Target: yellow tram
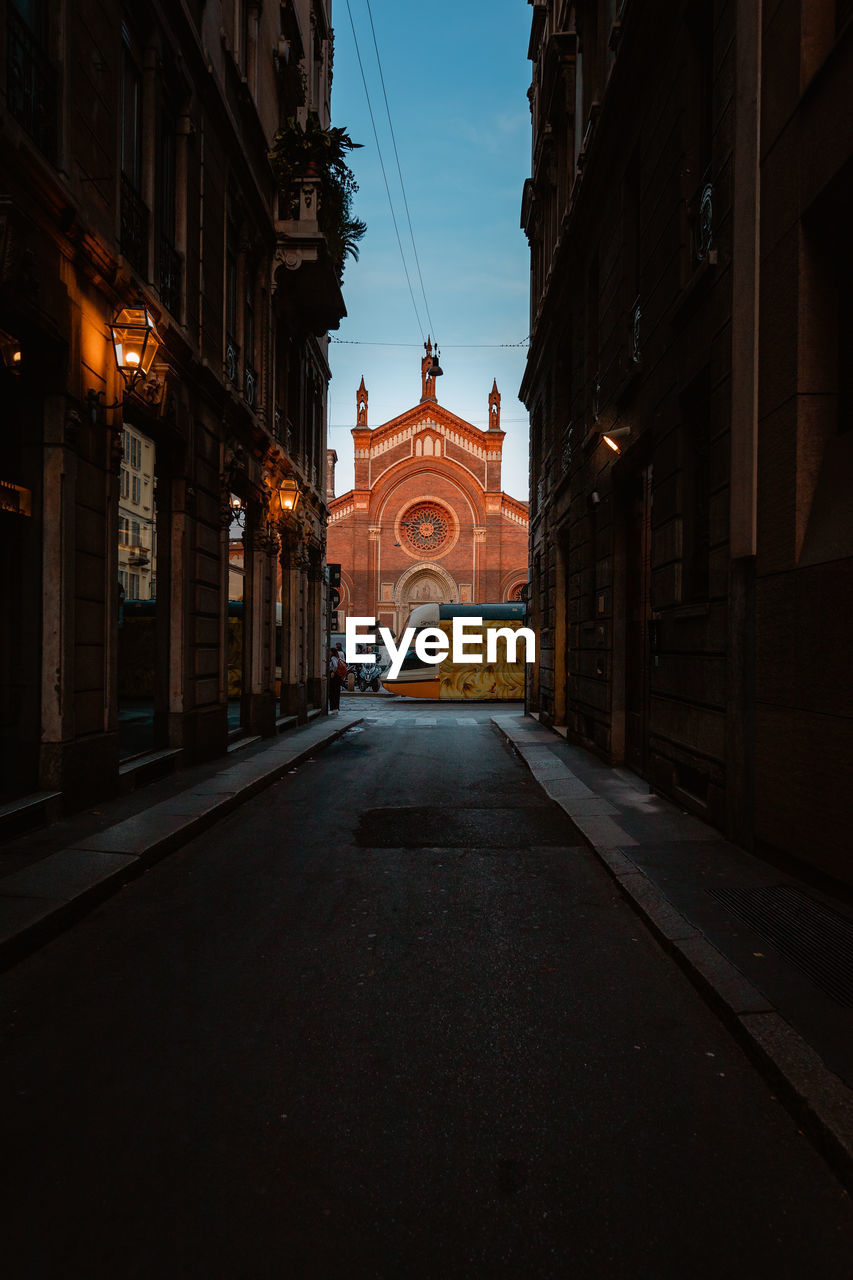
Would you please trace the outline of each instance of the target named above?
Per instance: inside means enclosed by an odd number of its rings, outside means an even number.
[[[495,661],[486,661],[486,632],[507,629],[514,632],[524,627],[525,607],[523,603],[460,605],[442,605],[431,603],[414,608],[407,625],[417,632],[426,628],[439,628],[451,644],[454,619],[482,619],[483,661],[455,663],[451,660],[452,647],[446,658],[433,664],[426,663],[416,654],[413,642],[395,679],[383,678],[383,685],[390,692],[410,697],[447,700],[520,700],[524,698],[525,678],[525,646],[519,637],[516,661],[508,661],[507,642],[503,636],[497,637]],[[475,647],[469,638],[468,644],[471,651]]]

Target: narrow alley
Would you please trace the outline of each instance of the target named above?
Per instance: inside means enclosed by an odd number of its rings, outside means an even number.
[[[3,1126],[15,1140],[4,1161],[4,1255],[29,1277],[287,1278],[291,1280],[491,1280],[497,1278],[848,1277],[853,1253],[853,1217],[847,1193],[713,1013],[647,930],[561,809],[548,798],[491,722],[489,706],[417,705],[376,698],[364,722],[123,890],[1,978]]]

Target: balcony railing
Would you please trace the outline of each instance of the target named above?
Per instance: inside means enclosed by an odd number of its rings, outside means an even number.
[[[255,408],[258,400],[258,377],[257,372],[253,366],[246,362],[244,369],[244,397],[247,404],[250,408]]]
[[[122,172],[121,180],[120,236],[121,250],[133,268],[143,277],[147,277],[148,248],[149,211],[126,174]]]
[[[225,354],[225,374],[227,378],[235,387],[238,386],[239,372],[239,348],[235,340],[231,334],[226,333]]]
[[[51,160],[55,158],[57,126],[56,101],[56,76],[43,49],[13,4],[7,6],[7,105],[11,114],[32,138],[41,151]]]
[[[691,254],[694,268],[707,261],[714,261],[713,241],[714,227],[714,191],[709,168],[703,179],[689,206],[689,212],[691,239]]]
[[[160,238],[159,255],[159,286],[160,298],[164,305],[176,318],[180,319],[181,310],[183,272],[183,259],[181,254],[176,250],[168,237],[164,235]]]

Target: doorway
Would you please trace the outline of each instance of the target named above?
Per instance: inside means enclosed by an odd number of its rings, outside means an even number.
[[[120,758],[125,759],[151,751],[155,746],[155,705],[158,679],[157,584],[158,551],[156,478],[157,450],[154,440],[134,424],[127,421],[122,430],[122,450],[119,485],[118,530],[118,725]]]
[[[238,495],[232,494],[230,505],[233,513],[229,529],[228,546],[227,658],[227,725],[229,733],[241,730],[246,720],[245,675],[247,582],[246,577],[246,513],[244,504]]]
[[[625,595],[625,762],[631,768],[645,777],[648,759],[650,655],[649,630],[651,615],[651,530],[652,466],[648,465],[633,476],[629,482],[627,519]]]
[[[25,377],[0,369],[0,387],[5,415],[2,472],[0,476],[0,597],[4,611],[0,627],[0,804],[38,788],[41,717],[42,587],[41,461],[42,399],[25,385]]]

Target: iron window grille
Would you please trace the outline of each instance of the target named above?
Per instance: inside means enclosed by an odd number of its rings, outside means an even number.
[[[691,245],[693,265],[697,267],[706,261],[713,261],[713,249],[714,187],[708,170],[696,194],[691,202],[690,214]]]
[[[642,316],[640,300],[638,296],[632,308],[630,320],[630,357],[633,365],[638,365],[641,361],[641,320]]]
[[[181,254],[176,250],[168,237],[164,235],[160,239],[159,254],[159,289],[161,300],[165,306],[176,318],[180,319],[183,277],[183,259]]]
[[[226,333],[225,356],[225,373],[227,378],[232,385],[237,386],[239,379],[239,348],[236,341],[230,333]]]
[[[256,407],[258,397],[257,394],[258,387],[257,372],[254,367],[246,363],[244,370],[244,397],[247,404],[250,408]]]
[[[147,274],[149,222],[149,211],[125,172],[121,174],[120,242],[122,252],[132,267],[144,278]]]

